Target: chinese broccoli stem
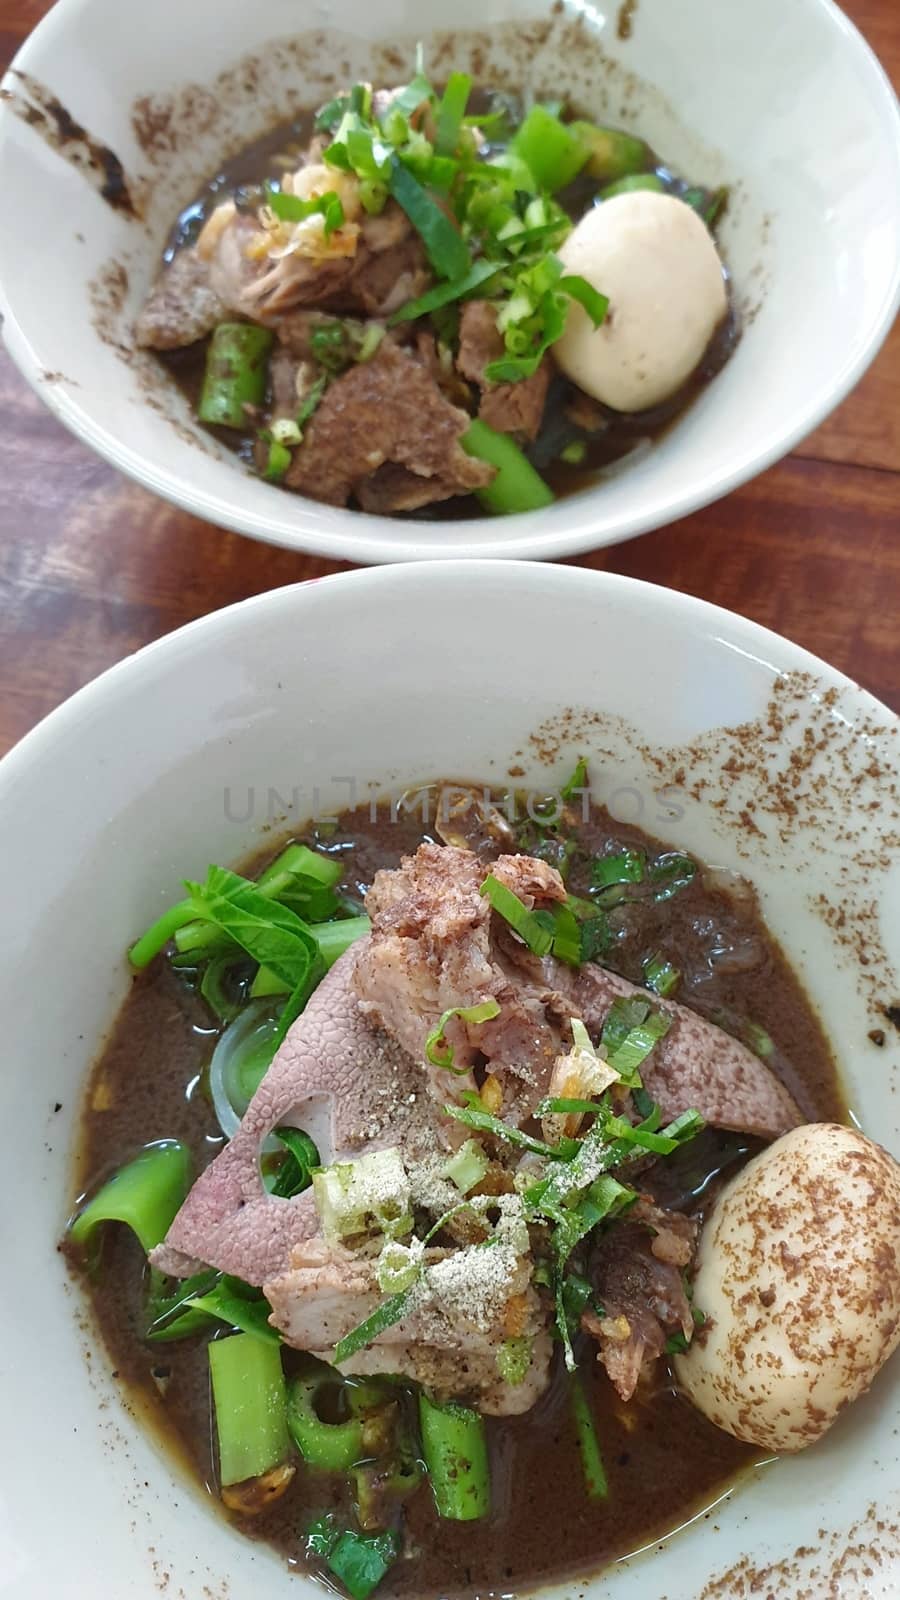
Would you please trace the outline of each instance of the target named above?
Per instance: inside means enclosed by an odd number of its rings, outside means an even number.
[[[265,399],[269,353],[275,337],[272,331],[252,323],[222,323],[213,331],[207,351],[206,370],[198,408],[198,416],[204,423],[245,430],[253,424],[246,407],[259,407]]]
[[[287,1425],[287,1398],[279,1345],[265,1341],[246,1332],[210,1342],[208,1349],[219,1451],[219,1477],[223,1487],[261,1476],[287,1459],[292,1448]]]
[[[435,1503],[440,1516],[452,1520],[467,1521],[486,1517],[490,1508],[490,1476],[484,1419],[477,1412],[453,1403],[438,1405],[422,1392],[418,1400],[424,1459],[430,1476]]]

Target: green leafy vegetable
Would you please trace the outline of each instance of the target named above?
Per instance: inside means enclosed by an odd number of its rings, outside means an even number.
[[[450,1105],[444,1107],[445,1113],[475,1131],[490,1134],[518,1148],[552,1159],[560,1159],[566,1152],[558,1146],[552,1146],[506,1123],[499,1118],[471,1104],[465,1107]],[[472,1101],[477,1101],[478,1096],[471,1096]]]
[[[605,889],[625,883],[639,883],[643,881],[645,873],[645,858],[642,851],[628,849],[622,852],[594,858],[591,865],[591,884],[594,889]]]
[[[500,1007],[496,1000],[490,998],[480,1003],[463,1007],[451,1007],[443,1013],[438,1024],[428,1035],[425,1044],[425,1052],[428,1062],[435,1066],[453,1071],[468,1072],[468,1067],[457,1069],[454,1065],[454,1051],[452,1045],[445,1039],[444,1031],[451,1018],[458,1016],[462,1021],[476,1025],[491,1020],[500,1014]]]
[[[311,1184],[313,1171],[320,1166],[320,1158],[316,1145],[308,1134],[299,1129],[284,1126],[275,1130],[276,1137],[286,1147],[287,1155],[279,1169],[270,1193],[279,1198],[292,1198],[306,1190]]]
[[[292,458],[291,451],[286,445],[275,438],[270,430],[262,430],[259,434],[260,440],[268,446],[266,458],[261,474],[266,481],[279,483],[286,473],[291,464]]]
[[[605,320],[609,307],[608,297],[596,290],[583,276],[568,274],[559,279],[558,289],[570,299],[576,300],[586,312],[595,328],[599,327]]]
[[[606,1047],[608,1064],[626,1084],[640,1086],[639,1068],[659,1040],[668,1032],[672,1022],[671,1016],[652,1011],[649,1004],[638,999],[613,1001],[601,1035],[601,1043]]]
[[[191,1308],[241,1331],[249,1336],[277,1346],[281,1343],[280,1335],[268,1322],[272,1307],[262,1295],[248,1289],[240,1280],[225,1275],[205,1293],[193,1296],[186,1304]]]

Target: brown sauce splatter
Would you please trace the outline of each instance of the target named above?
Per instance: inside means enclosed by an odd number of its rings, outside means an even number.
[[[12,74],[18,78],[28,98],[13,93],[9,97],[12,108],[20,118],[36,129],[51,147],[89,176],[103,199],[113,208],[132,218],[141,218],[142,211],[120,159],[109,147],[94,138],[88,131],[46,87],[29,75],[17,71]]]

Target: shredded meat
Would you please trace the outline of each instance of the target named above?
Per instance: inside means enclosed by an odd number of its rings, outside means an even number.
[[[362,228],[360,245],[349,283],[351,295],[370,314],[387,316],[407,302],[420,296],[430,285],[432,278],[421,239],[395,201],[391,201],[379,216],[367,218]]]
[[[352,494],[364,498],[366,480],[371,480],[386,463],[392,463],[419,479],[429,492],[419,503],[442,500],[487,485],[494,475],[492,468],[464,453],[459,441],[470,421],[466,413],[447,402],[423,366],[408,354],[385,341],[371,361],[355,367],[330,385],[307,430],[302,446],[297,450],[286,478],[287,486],[334,505],[346,505]],[[409,491],[408,479],[403,479],[402,490]]]
[[[357,963],[355,982],[365,1010],[375,1016],[415,1059],[424,1058],[426,1037],[445,1010],[493,998],[501,1008],[498,1017],[476,1026],[453,1018],[446,1029],[461,1068],[480,1062],[502,1080],[504,1116],[525,1120],[546,1093],[557,1057],[569,1049],[568,1019],[580,1016],[596,1040],[613,1003],[620,998],[645,997],[669,1019],[669,1028],[641,1067],[644,1084],[667,1120],[696,1108],[708,1123],[773,1139],[803,1121],[798,1108],[776,1076],[744,1045],[684,1006],[652,996],[615,973],[591,962],[575,970],[550,957],[533,956],[479,891],[489,869],[530,906],[548,909],[566,897],[562,880],[555,868],[527,856],[503,856],[489,865],[467,850],[425,844],[396,870],[379,872],[367,899],[374,935]],[[433,1091],[447,1097],[447,1074],[438,1072]],[[457,1091],[475,1087],[472,1079],[461,1076],[453,1082]]]
[[[497,327],[495,307],[489,302],[475,300],[464,305],[460,322],[460,348],[456,363],[460,372],[482,389],[479,415],[484,422],[498,431],[517,435],[524,439],[534,440],[540,429],[552,369],[550,359],[546,356],[532,377],[505,384],[492,384],[484,378],[485,366],[504,355],[504,341]]]
[[[690,1338],[694,1322],[681,1272],[692,1260],[698,1230],[696,1223],[684,1215],[664,1211],[642,1198],[627,1212],[627,1217],[602,1234],[591,1259],[591,1278],[604,1316],[587,1310],[581,1324],[599,1343],[598,1357],[623,1400],[631,1399],[644,1368],[662,1354],[669,1336],[677,1331]]]
[[[191,247],[177,253],[170,264],[163,267],[136,322],[135,337],[138,345],[161,350],[169,350],[189,345],[207,336],[224,317],[226,308],[211,283],[209,264]]]

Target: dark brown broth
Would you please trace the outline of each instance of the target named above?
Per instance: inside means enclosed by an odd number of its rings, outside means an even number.
[[[663,1364],[653,1391],[624,1407],[605,1377],[586,1362],[611,1491],[606,1503],[587,1500],[561,1372],[535,1410],[518,1419],[488,1419],[493,1485],[493,1514],[482,1523],[461,1525],[438,1521],[426,1483],[406,1506],[407,1554],[387,1577],[378,1595],[479,1600],[598,1570],[610,1561],[659,1537],[714,1500],[757,1455],[715,1428],[676,1394]],[[699,876],[668,903],[633,903],[616,916],[621,928],[609,964],[639,982],[643,957],[658,950],[684,973],[678,997],[705,1014],[758,1024],[776,1041],[771,1063],[810,1118],[845,1120],[846,1111],[833,1058],[809,1002],[760,918],[752,892],[735,899]],[[203,1167],[223,1143],[199,1078],[211,1053],[213,1036],[206,1008],[160,960],[134,983],[90,1083],[79,1166],[81,1188],[90,1188],[150,1139],[166,1136],[186,1139]],[[216,1492],[204,1340],[150,1347],[140,1339],[144,1289],[142,1255],[123,1229],[107,1240],[103,1275],[90,1294],[111,1365],[191,1471]],[[393,866],[424,837],[419,823],[408,817],[392,822],[383,812],[374,823],[365,807],[344,816],[336,831],[310,839],[345,860],[345,888],[362,895],[378,866]],[[342,1483],[310,1474],[301,1467],[287,1495],[262,1518],[238,1520],[245,1533],[272,1541],[292,1565],[308,1572],[302,1534],[316,1513],[348,1505]],[[708,1176],[756,1146],[709,1130],[698,1144],[693,1171],[688,1161],[667,1181],[661,1164],[658,1192],[668,1203],[703,1203]],[[587,853],[635,845],[655,852],[663,846],[598,809],[579,831],[585,859],[575,861],[569,882],[575,893],[586,887]],[[247,868],[256,872],[273,850]]]
[[[592,436],[573,426],[565,409],[579,391],[558,373],[550,388],[540,437],[527,453],[559,498],[593,487],[598,472],[660,438],[727,362],[737,342],[740,328],[731,302],[728,314],[715,333],[697,370],[674,396],[653,409],[629,415],[600,407],[610,426]],[[261,184],[284,174],[288,155],[296,161],[313,136],[313,109],[276,128],[246,147],[220,169],[178,217],[166,246],[165,259],[195,240],[211,211],[228,195],[234,196],[239,207],[259,205]],[[207,343],[203,343],[159,355],[196,413],[204,376]],[[466,519],[484,515],[473,496],[460,496],[421,508],[411,515],[428,520]],[[591,206],[598,187],[594,180],[578,179],[559,198],[575,221]],[[254,471],[253,436],[211,426],[210,431]],[[670,192],[679,195],[690,186],[652,156],[647,167],[661,178]],[[561,449],[577,439],[587,447],[584,460],[576,466],[560,460]],[[474,111],[486,110],[493,100],[491,90],[475,90],[471,103]],[[514,98],[504,97],[516,118],[522,114]],[[590,111],[577,110],[574,115],[590,117]]]

